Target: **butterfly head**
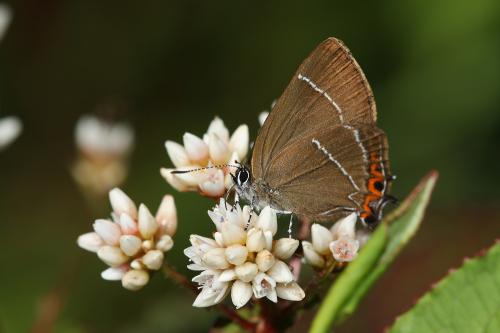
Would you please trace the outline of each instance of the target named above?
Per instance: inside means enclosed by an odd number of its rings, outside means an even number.
[[[239,165],[235,173],[235,174],[232,175],[233,181],[236,185],[239,188],[243,188],[249,185],[250,181],[250,171],[247,167],[243,165]]]

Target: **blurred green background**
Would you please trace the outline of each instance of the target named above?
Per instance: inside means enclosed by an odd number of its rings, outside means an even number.
[[[194,194],[175,193],[160,176],[159,167],[170,165],[162,143],[167,139],[180,141],[185,130],[201,135],[215,115],[221,116],[232,131],[241,123],[250,124],[254,138],[258,130],[257,115],[279,96],[299,64],[319,42],[332,35],[343,40],[357,58],[373,87],[379,110],[379,124],[389,135],[393,171],[399,176],[392,189],[401,199],[431,167],[440,170],[441,177],[430,210],[418,235],[365,301],[356,316],[348,321],[341,332],[380,332],[450,268],[458,266],[465,255],[473,255],[500,235],[500,154],[500,2],[496,0],[460,1],[300,1],[99,1],[26,0],[11,2],[15,19],[0,46],[0,116],[15,114],[24,120],[24,134],[0,156],[0,332],[204,332],[214,319],[214,312],[190,308],[193,296],[157,275],[141,293],[126,292],[118,283],[103,281],[98,274],[105,268],[93,254],[78,249],[75,242],[77,235],[89,231],[94,218],[107,216],[110,211],[106,198],[98,206],[89,205],[67,171],[75,154],[72,128],[80,115],[94,111],[100,103],[118,103],[127,111],[120,115],[134,124],[137,139],[129,178],[122,188],[137,202],[145,202],[153,211],[164,193],[174,193],[179,211],[179,230],[168,259],[184,272],[187,259],[181,254],[190,233],[208,234],[212,226],[205,212],[213,203]]]

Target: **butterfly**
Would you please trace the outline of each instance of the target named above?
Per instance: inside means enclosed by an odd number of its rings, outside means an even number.
[[[372,90],[362,70],[346,46],[339,39],[327,38],[302,63],[281,96],[275,104],[259,132],[253,148],[250,167],[239,164],[233,176],[234,186],[239,196],[249,202],[257,211],[268,205],[279,212],[289,213],[316,221],[331,221],[353,212],[357,213],[363,223],[368,226],[375,226],[381,219],[384,206],[395,199],[388,194],[392,179],[388,154],[388,143],[385,133],[376,126],[377,112]]]

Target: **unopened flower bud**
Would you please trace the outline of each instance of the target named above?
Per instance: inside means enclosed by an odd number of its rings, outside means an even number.
[[[208,135],[212,134],[216,134],[220,139],[226,142],[229,141],[229,132],[222,119],[218,117],[215,117],[210,124],[208,128],[207,133]]]
[[[103,241],[109,245],[118,245],[121,234],[120,227],[115,223],[108,220],[102,219],[97,219],[93,225],[95,232],[101,237]]]
[[[261,251],[266,248],[266,239],[262,230],[253,228],[255,229],[248,230],[248,234],[246,244],[247,247],[249,252],[257,252]]]
[[[248,282],[252,281],[255,276],[256,276],[258,272],[258,268],[256,264],[249,262],[247,262],[242,265],[235,267],[235,271],[236,275],[240,280],[244,282]]]
[[[121,250],[120,248],[112,246],[106,245],[100,248],[97,253],[98,256],[103,262],[112,267],[116,267],[121,265],[127,262],[128,258]]]
[[[333,237],[330,230],[319,224],[313,224],[311,228],[311,233],[312,243],[314,248],[317,253],[324,255],[329,252],[329,244],[333,241]]]
[[[246,156],[248,152],[249,144],[249,130],[247,125],[240,125],[235,131],[231,137],[229,142],[229,146],[232,151],[236,152],[238,156],[238,160],[243,160]]]
[[[274,264],[275,262],[275,258],[271,252],[267,250],[261,250],[257,255],[255,261],[258,267],[260,272],[265,272],[271,268]]]
[[[218,279],[221,282],[228,282],[236,279],[237,277],[234,269],[225,269],[220,275]]]
[[[230,223],[223,223],[221,226],[221,231],[224,242],[227,246],[234,244],[245,244],[247,234],[243,228],[234,224]]]
[[[167,252],[168,251],[172,248],[174,243],[173,242],[172,237],[167,234],[168,235],[163,235],[158,241],[156,244],[156,248],[161,251],[163,252]]]
[[[269,112],[261,112],[258,117],[259,122],[260,126],[264,126],[263,125],[269,114]]]
[[[276,290],[278,297],[279,297],[286,300],[295,301],[299,301],[305,298],[305,294],[301,287],[295,282],[290,282],[292,283],[283,284],[279,284],[276,286]]]
[[[277,218],[276,213],[270,206],[266,206],[261,212],[258,219],[257,223],[257,227],[258,227],[264,231],[271,231],[271,232],[273,236],[276,234],[277,230]]]
[[[266,273],[278,283],[288,283],[293,281],[294,279],[293,275],[287,264],[286,264],[282,261],[278,260],[277,259],[275,263]]]
[[[156,220],[160,226],[162,233],[172,236],[174,235],[177,229],[177,213],[175,204],[173,196],[169,195],[165,195],[163,198],[156,215]]]
[[[93,252],[97,252],[100,247],[104,245],[104,242],[102,238],[95,232],[89,232],[78,237],[77,242],[78,246],[88,251]]]
[[[131,268],[136,270],[145,269],[145,267],[140,259],[134,259],[130,264]]]
[[[209,152],[208,148],[206,144],[203,140],[196,136],[190,133],[185,133],[183,137],[183,141],[185,149],[191,161],[196,163],[203,164],[208,160],[209,156]]]
[[[211,161],[217,164],[221,164],[227,162],[230,153],[229,148],[225,142],[215,133],[211,133],[209,136],[209,152]]]
[[[145,266],[149,269],[152,270],[156,270],[160,269],[163,263],[164,255],[162,251],[158,250],[150,250],[142,257],[142,261]]]
[[[233,303],[237,309],[238,309],[245,305],[250,299],[252,295],[252,288],[250,284],[248,283],[243,282],[239,280],[236,280],[233,284],[231,290],[231,298]]]
[[[273,248],[273,252],[274,256],[280,259],[284,260],[288,259],[294,254],[297,249],[299,245],[299,241],[295,239],[289,238],[282,238],[278,240],[274,244]]]
[[[223,248],[214,248],[205,253],[202,258],[203,263],[209,267],[213,269],[225,269],[229,267],[229,263],[227,261],[225,257],[225,252]]]
[[[247,247],[239,244],[235,244],[230,246],[225,249],[225,255],[228,262],[232,264],[237,266],[243,264],[246,260],[248,255],[248,251]]]
[[[147,240],[143,241],[141,246],[143,250],[144,251],[146,252],[152,249],[153,247],[153,242],[150,240]]]
[[[321,268],[325,265],[325,261],[323,257],[315,251],[313,246],[311,243],[306,241],[302,241],[302,246],[304,254],[304,257],[307,263],[312,266],[316,267]]]
[[[123,267],[111,267],[102,272],[101,271],[101,276],[104,280],[113,281],[117,281],[121,280],[127,271],[127,269]]]
[[[122,190],[118,188],[114,188],[109,192],[109,196],[110,202],[114,212],[119,216],[123,213],[128,214],[133,220],[137,219],[137,209],[135,204]]]
[[[136,222],[127,214],[123,213],[124,214],[121,214],[119,218],[119,222],[122,233],[122,234],[133,235],[137,234],[138,230],[138,227]]]
[[[175,142],[171,141],[166,141],[165,143],[165,147],[172,163],[176,168],[179,168],[190,164],[190,161],[186,151],[183,146]]]
[[[123,252],[128,256],[132,257],[132,256],[136,255],[141,248],[142,242],[140,238],[136,236],[132,235],[124,235],[120,237],[120,247]]]
[[[158,229],[158,225],[155,219],[152,215],[149,210],[145,205],[141,204],[139,208],[139,216],[138,223],[139,231],[141,235],[144,239],[148,239],[152,238]]]
[[[351,213],[351,214],[343,218],[335,223],[331,229],[331,233],[333,236],[334,240],[342,237],[351,238],[351,239],[355,238],[355,228],[357,220],[357,213]]]
[[[142,270],[134,270],[136,269],[128,271],[123,277],[122,280],[122,286],[127,289],[129,290],[136,291],[140,289],[146,285],[149,281],[149,275],[146,271]]]

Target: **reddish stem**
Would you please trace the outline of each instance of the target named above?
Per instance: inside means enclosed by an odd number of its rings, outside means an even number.
[[[306,218],[304,218],[300,220],[299,221],[300,228],[297,234],[297,239],[300,241],[307,239],[310,229],[310,220]],[[295,256],[291,259],[289,264],[293,272],[295,281],[298,281],[300,275],[301,267],[301,258],[297,256]]]

